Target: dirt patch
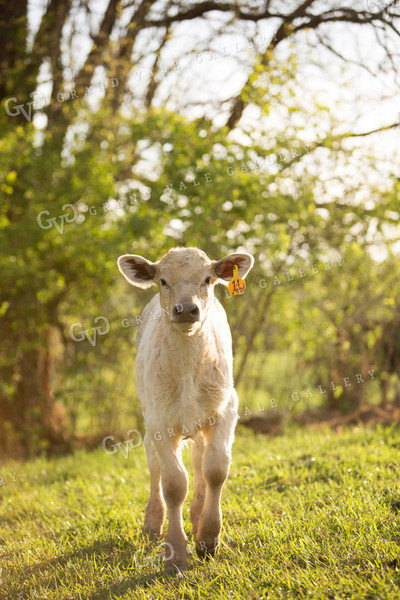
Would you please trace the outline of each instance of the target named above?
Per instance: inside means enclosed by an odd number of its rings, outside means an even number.
[[[374,424],[389,425],[393,423],[400,423],[400,407],[393,404],[388,404],[385,406],[365,405],[350,413],[342,414],[332,411],[313,409],[309,409],[298,415],[294,415],[288,420],[282,411],[273,410],[264,412],[247,418],[241,418],[238,423],[251,429],[256,433],[273,436],[279,435],[283,433],[285,423],[293,422],[314,429],[327,426],[333,429],[338,429],[344,426],[348,426],[360,424]]]
[[[384,407],[375,405],[366,405],[361,407],[350,413],[342,414],[330,415],[326,413],[320,413],[319,418],[310,419],[310,415],[301,415],[296,419],[299,423],[307,425],[312,428],[326,426],[335,429],[344,425],[367,424],[374,424],[389,425],[396,422],[400,424],[400,407],[393,404],[388,404]]]

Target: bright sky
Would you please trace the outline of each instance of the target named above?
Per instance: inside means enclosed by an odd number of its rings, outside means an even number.
[[[176,25],[172,39],[162,52],[162,64],[166,71],[172,68],[172,73],[163,74],[156,101],[160,105],[186,112],[189,116],[199,116],[205,112],[215,118],[216,124],[223,124],[228,116],[229,104],[222,109],[214,102],[235,96],[241,89],[252,69],[256,51],[262,52],[279,24],[278,20],[258,24],[246,23],[234,27],[228,26],[229,15],[214,13],[207,22],[199,19]],[[318,43],[314,31],[300,33],[295,42],[279,44],[276,56],[283,65],[292,51],[296,54],[298,69],[296,96],[304,111],[295,114],[299,125],[304,125],[304,138],[315,139],[315,128],[308,124],[308,112],[317,100],[322,105],[329,107],[337,123],[336,134],[347,131],[362,132],[400,121],[400,98],[392,67],[375,78],[365,70],[351,63],[346,64]],[[374,72],[383,54],[372,29],[338,23],[326,27],[333,48],[353,61],[360,60]],[[97,27],[101,21],[107,0],[91,0],[89,22],[81,10],[75,9],[74,24],[75,33],[71,60],[66,57],[66,64],[73,70],[78,70],[90,48],[89,29]],[[359,138],[354,142],[382,159],[382,169],[376,175],[376,182],[382,181],[388,172],[388,164],[399,163],[399,128],[363,139]],[[131,74],[131,87],[139,96],[146,88],[149,78],[148,70],[154,61],[153,51],[159,42],[154,36],[154,31],[149,29],[141,34],[140,52],[145,56],[133,58],[139,59]],[[36,31],[45,5],[44,0],[31,0],[29,4],[32,31]],[[268,119],[272,130],[285,126],[285,111],[275,111]],[[351,7],[375,10],[381,6],[381,0],[357,0]],[[248,107],[240,124],[259,119],[258,111]],[[318,126],[320,136],[329,132],[330,123],[321,119]],[[41,87],[45,96],[49,96],[50,88],[48,84]],[[71,26],[65,28],[64,36],[67,41],[71,31]],[[248,43],[252,38],[255,43],[256,50]],[[318,1],[315,9],[324,4],[323,0]],[[125,24],[130,16],[128,10],[125,15]],[[98,73],[99,81],[105,74]],[[43,79],[48,79],[44,70]]]

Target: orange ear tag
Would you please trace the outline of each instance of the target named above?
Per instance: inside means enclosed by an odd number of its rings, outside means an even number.
[[[233,295],[240,295],[244,293],[246,286],[245,281],[239,277],[238,266],[234,264],[233,269],[233,277],[229,284],[228,285],[228,291]]]

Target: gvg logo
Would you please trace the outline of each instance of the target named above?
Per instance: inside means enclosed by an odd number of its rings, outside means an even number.
[[[139,430],[134,429],[130,429],[126,434],[128,438],[133,435],[137,436],[137,441],[134,439],[128,439],[123,442],[113,443],[108,446],[108,441],[113,441],[115,440],[114,436],[109,436],[105,437],[102,441],[102,447],[105,452],[110,455],[115,455],[119,451],[125,459],[128,459],[130,450],[137,448],[142,445],[143,441],[142,435]],[[122,446],[125,445],[125,448]]]
[[[172,545],[167,542],[163,542],[160,547],[156,557],[148,556],[144,556],[145,552],[144,550],[134,553],[134,564],[137,569],[142,569],[146,567],[152,567],[154,570],[159,571],[161,567],[162,561],[170,561],[174,556],[174,549]],[[163,546],[167,549],[165,551],[160,551]],[[167,554],[167,550],[168,550],[168,556]]]
[[[84,330],[82,323],[78,322],[71,325],[70,330],[70,335],[73,340],[77,342],[81,342],[86,338],[92,346],[95,347],[97,342],[97,335],[102,336],[107,334],[110,330],[110,323],[108,319],[103,316],[99,316],[94,319],[95,324],[102,322],[102,324],[92,328]],[[80,332],[76,332],[76,328],[81,328]],[[91,335],[90,332],[94,332]]]
[[[70,210],[72,212],[67,212],[57,217],[46,218],[50,215],[49,211],[45,210],[41,211],[37,217],[38,226],[45,230],[53,228],[51,227],[56,227],[57,231],[62,234],[64,233],[64,224],[76,222],[79,215],[77,208],[71,204],[67,204],[62,207],[63,212],[64,211]]]
[[[37,111],[41,110],[46,104],[46,99],[44,95],[36,91],[33,92],[28,95],[33,100],[24,104],[20,104],[14,105],[18,102],[17,98],[9,98],[5,105],[5,111],[9,116],[14,117],[22,114],[27,121],[31,121],[32,117],[32,111],[33,109]]]

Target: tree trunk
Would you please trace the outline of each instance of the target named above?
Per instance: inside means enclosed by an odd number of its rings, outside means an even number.
[[[399,379],[396,384],[395,389],[394,404],[399,407],[400,407],[400,379]]]
[[[5,454],[17,457],[28,457],[43,451],[54,453],[67,451],[70,447],[66,430],[66,419],[65,412],[61,404],[55,401],[51,388],[51,371],[52,363],[49,345],[49,332],[46,332],[45,346],[41,348],[35,343],[30,344],[25,340],[23,348],[17,355],[15,364],[14,379],[17,383],[14,395],[8,400],[0,399],[0,451]]]
[[[387,406],[388,402],[389,380],[386,378],[382,377],[380,381],[381,397],[380,407],[384,408]]]

